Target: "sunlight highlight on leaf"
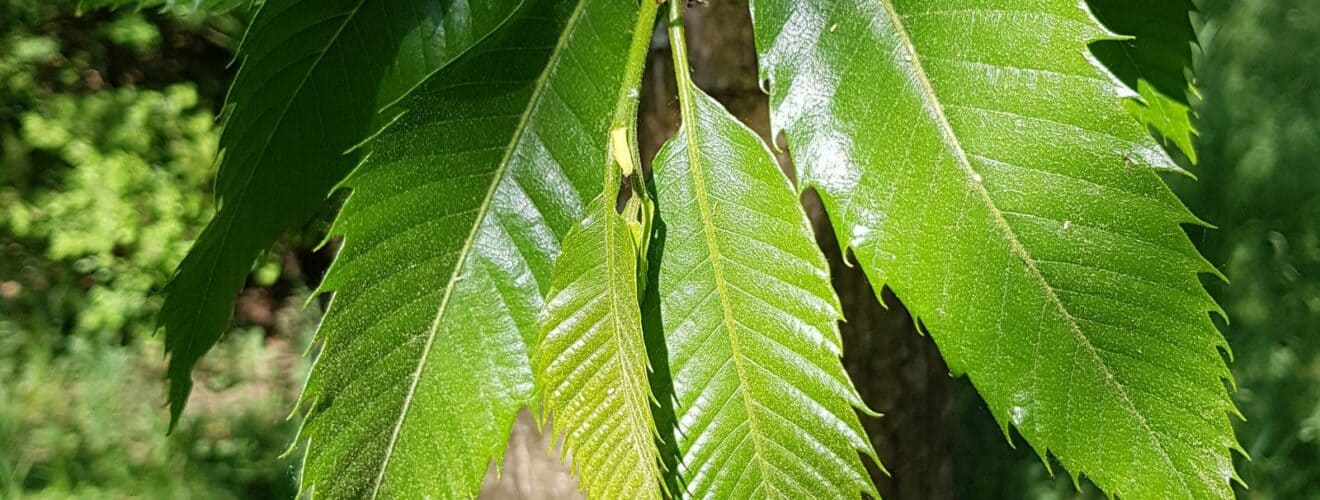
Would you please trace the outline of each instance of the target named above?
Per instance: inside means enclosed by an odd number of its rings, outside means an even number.
[[[658,281],[662,322],[667,345],[677,420],[678,472],[692,498],[846,498],[877,494],[858,453],[876,458],[854,411],[865,407],[841,366],[840,305],[830,283],[828,268],[795,193],[763,142],[710,97],[698,90],[687,75],[684,44],[675,42],[675,57],[683,123],[678,132],[660,151],[654,163],[658,209],[666,231]],[[670,40],[681,39],[682,33],[671,16]]]
[[[317,336],[325,342],[302,395],[307,414],[299,438],[308,442],[301,487],[328,498],[468,498],[476,493],[491,461],[501,461],[515,414],[535,398],[534,380],[529,358],[560,238],[582,218],[584,193],[599,193],[610,115],[623,69],[609,63],[625,54],[635,5],[631,0],[537,0],[521,8],[506,27],[398,104],[406,113],[367,145],[371,155],[343,184],[352,191],[332,229],[345,241],[320,290],[336,293]]]
[[[1075,478],[1083,473],[1109,494],[1130,498],[1230,497],[1231,451],[1238,448],[1227,414],[1236,412],[1224,384],[1230,376],[1220,350],[1227,347],[1209,315],[1220,310],[1202,287],[1198,273],[1217,273],[1195,250],[1180,225],[1199,223],[1164,185],[1155,170],[1179,170],[1142,126],[1123,109],[1122,88],[1095,66],[1085,46],[1107,34],[1074,0],[948,2],[935,0],[821,1],[752,0],[762,77],[770,82],[773,126],[786,134],[803,188],[817,188],[841,241],[845,241],[877,289],[888,285],[929,331],[952,371],[968,375],[1006,432],[1011,424],[1043,456],[1051,452]]]
[[[191,369],[228,328],[234,303],[256,258],[281,235],[304,224],[327,205],[326,197],[360,159],[359,151],[349,151],[390,118],[377,115],[379,110],[467,51],[505,21],[521,0],[265,0],[250,24],[239,51],[241,66],[227,98],[228,115],[220,141],[221,152],[215,188],[220,210],[199,237],[164,291],[165,302],[159,317],[169,356],[170,402],[172,417],[176,422],[191,390]]]

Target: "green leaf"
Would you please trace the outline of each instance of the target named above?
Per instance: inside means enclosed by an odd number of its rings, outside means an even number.
[[[534,399],[534,381],[529,358],[560,237],[582,219],[584,194],[601,193],[600,162],[605,156],[608,127],[623,69],[615,63],[625,57],[636,4],[630,0],[535,0],[522,7],[499,33],[426,83],[398,105],[408,111],[368,144],[370,155],[343,184],[352,191],[332,229],[345,241],[321,288],[336,293],[317,336],[325,342],[302,395],[307,414],[298,439],[308,441],[301,487],[329,498],[384,497],[388,498],[469,497],[476,494],[490,461],[501,459],[516,412]]]
[[[875,458],[853,409],[864,407],[841,364],[840,307],[830,283],[828,268],[794,192],[763,143],[716,102],[680,78],[683,125],[659,153],[655,161],[658,210],[666,228],[658,284],[674,394],[680,462],[678,469],[692,498],[855,498],[862,492],[877,496],[858,454],[859,449]]]
[[[1238,449],[1227,413],[1236,411],[1223,384],[1230,374],[1218,349],[1227,347],[1207,313],[1219,310],[1203,289],[1197,274],[1216,272],[1193,248],[1179,224],[1198,222],[1169,191],[1154,170],[1177,169],[1144,129],[1126,114],[1115,83],[1087,60],[1086,44],[1105,35],[1098,24],[1072,0],[951,2],[930,0],[816,1],[752,0],[763,77],[770,82],[773,123],[788,136],[803,187],[817,188],[838,233],[877,287],[890,286],[936,340],[951,370],[968,375],[1007,434],[1010,422],[1042,456],[1051,451],[1073,475],[1086,474],[1107,493],[1130,498],[1229,497],[1234,473],[1230,449]]]
[[[376,129],[377,111],[466,51],[503,22],[520,2],[515,0],[381,0],[267,0],[255,16],[238,53],[244,60],[227,99],[230,111],[221,139],[222,152],[216,186],[221,208],[194,245],[166,289],[160,319],[169,356],[170,399],[173,421],[177,421],[191,387],[190,369],[228,328],[233,304],[255,259],[285,231],[299,227],[326,205],[326,196],[358,160],[358,153],[344,154]]]
[[[1194,91],[1187,75],[1191,71],[1196,37],[1190,17],[1195,8],[1191,0],[1169,0],[1158,2],[1147,2],[1136,0],[1086,0],[1097,19],[1114,32],[1131,37],[1123,40],[1101,40],[1091,43],[1090,48],[1100,62],[1127,86],[1139,94],[1128,102],[1129,111],[1141,121],[1178,147],[1192,162],[1197,161],[1192,139],[1196,132],[1191,122],[1191,112],[1188,102],[1188,93]]]
[[[586,219],[565,236],[562,255],[556,260],[552,290],[547,298],[536,359],[537,378],[544,395],[545,413],[552,418],[557,432],[564,434],[564,451],[571,454],[583,491],[593,498],[660,499],[659,454],[651,408],[653,398],[648,380],[649,365],[642,331],[638,291],[638,250],[628,221],[614,211],[614,189],[588,205]]]

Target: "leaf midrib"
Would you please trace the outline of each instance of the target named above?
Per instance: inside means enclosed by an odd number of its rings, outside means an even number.
[[[1082,330],[1077,320],[1058,296],[989,194],[983,183],[977,180],[980,175],[973,168],[949,120],[926,72],[913,42],[893,4],[893,0],[879,0],[893,26],[901,47],[907,56],[912,76],[919,85],[925,110],[940,130],[942,142],[954,156],[955,162],[966,175],[968,184],[978,193],[992,215],[995,226],[1000,229],[1013,251],[1025,265],[1048,299],[1064,317],[1075,338],[1104,373],[1107,384],[1117,392],[1123,405],[1143,427],[1160,453],[1161,458],[1173,471],[1183,488],[1189,495],[1193,493],[1185,478],[1178,473],[1169,453],[1144,416],[1138,410],[1125,389],[1119,384],[1112,371]]]
[[[440,325],[446,313],[451,298],[473,248],[483,221],[488,214],[496,192],[502,183],[515,151],[528,127],[532,115],[539,106],[544,92],[549,85],[549,78],[561,58],[575,28],[585,10],[586,4],[591,0],[579,0],[563,29],[561,34],[533,88],[533,92],[508,144],[483,201],[478,210],[478,214],[456,260],[454,269],[447,284],[436,314],[428,330],[427,338],[417,365],[411,377],[410,385],[389,440],[382,462],[372,489],[371,499],[378,498],[383,481],[397,443],[398,438],[410,409],[421,374],[429,359],[429,354]]]
[[[634,453],[646,453],[645,444],[650,441],[648,433],[639,430],[647,427],[652,420],[649,415],[643,414],[642,409],[649,407],[649,398],[638,398],[638,393],[646,386],[635,378],[635,373],[626,363],[630,359],[626,347],[631,344],[624,337],[624,326],[619,310],[620,295],[617,274],[626,277],[632,276],[634,289],[636,289],[635,271],[619,273],[617,269],[619,265],[617,252],[612,243],[614,241],[618,214],[613,213],[610,203],[600,203],[605,216],[605,252],[610,274],[607,278],[610,283],[609,290],[610,312],[614,326],[614,339],[616,355],[615,362],[626,385],[624,392],[631,416],[634,421],[630,431],[631,437],[629,445]],[[629,254],[636,260],[637,253],[634,247]],[[631,235],[625,235],[625,239],[631,242]],[[636,305],[624,304],[624,307],[637,307]],[[647,469],[647,477],[654,477]],[[655,455],[647,453],[650,457]]]
[[[689,81],[679,85],[681,115],[683,119],[683,130],[687,140],[687,153],[690,173],[702,222],[716,288],[721,304],[722,321],[727,332],[733,360],[739,381],[739,396],[743,403],[754,448],[764,484],[771,484],[767,479],[773,476],[768,469],[769,465],[761,444],[762,435],[757,426],[755,409],[748,395],[748,382],[737,337],[736,323],[732,315],[732,306],[726,290],[722,257],[715,236],[715,225],[712,219],[711,210],[707,203],[709,196],[702,167],[697,132],[694,125],[699,119],[694,107],[695,94]]]

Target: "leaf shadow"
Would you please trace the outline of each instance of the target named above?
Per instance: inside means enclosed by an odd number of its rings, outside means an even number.
[[[666,226],[657,207],[653,225],[653,230],[647,258],[648,262],[646,281],[641,303],[643,333],[650,366],[650,384],[654,399],[653,406],[664,488],[669,498],[681,498],[686,490],[678,471],[681,455],[678,443],[678,433],[675,409],[676,397],[674,391],[668,353],[660,308],[661,299],[658,286],[659,272],[665,245]],[[653,180],[649,178],[646,184],[651,199],[660,204]]]

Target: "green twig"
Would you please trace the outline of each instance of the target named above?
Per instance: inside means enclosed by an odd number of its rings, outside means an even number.
[[[618,165],[623,176],[629,177],[634,193],[638,192],[637,186],[640,185],[640,158],[637,141],[637,113],[640,96],[640,87],[658,11],[658,5],[652,0],[640,0],[639,9],[625,65],[625,73],[618,97],[611,126],[610,148],[613,160],[607,167],[606,180],[607,189],[611,185],[617,190],[618,173],[613,171],[614,165]],[[639,195],[645,197],[644,188]]]
[[[670,2],[668,18],[668,32],[673,60],[674,68],[683,126],[688,127],[691,120],[688,118],[696,115],[693,111],[694,101],[693,91],[696,87],[691,77],[691,69],[689,65],[684,26],[683,9],[681,1]]]

